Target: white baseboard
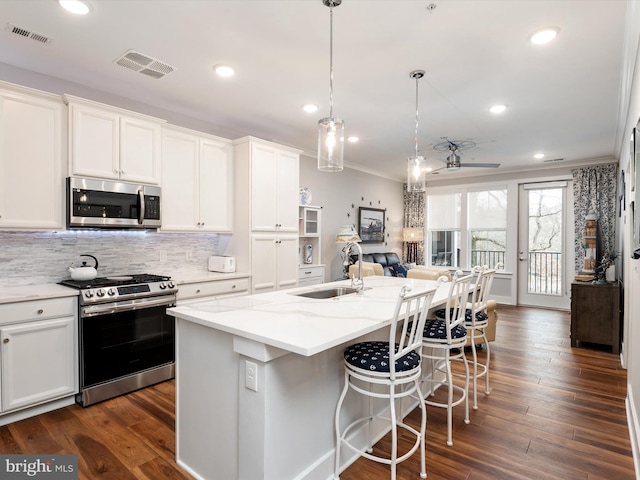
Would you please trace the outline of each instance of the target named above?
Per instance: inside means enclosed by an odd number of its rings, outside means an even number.
[[[627,397],[625,401],[626,407],[628,428],[629,428],[630,441],[634,463],[634,467],[636,474],[636,478],[640,478],[640,447],[638,443],[640,436],[640,424],[638,420],[638,413],[634,407],[635,403],[633,400],[633,390],[630,383],[627,386]]]

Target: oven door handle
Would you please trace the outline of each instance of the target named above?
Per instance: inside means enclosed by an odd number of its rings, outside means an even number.
[[[166,295],[159,298],[152,298],[138,299],[94,305],[86,306],[82,308],[82,318],[108,314],[141,309],[146,308],[165,305],[169,307],[174,305],[176,301],[176,295],[166,296]]]

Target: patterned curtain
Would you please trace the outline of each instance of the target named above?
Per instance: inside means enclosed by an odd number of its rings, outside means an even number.
[[[403,227],[420,227],[424,229],[425,223],[425,192],[408,192],[406,183],[403,188],[404,208],[404,212]],[[424,265],[424,254],[425,250],[424,245],[424,241],[418,242],[416,263],[419,265]],[[406,251],[402,254],[406,256]]]
[[[617,163],[610,164],[594,166],[573,170],[574,213],[575,217],[574,229],[575,233],[575,267],[577,272],[582,270],[583,252],[582,248],[585,225],[585,218],[591,210],[596,214],[598,230],[597,241],[597,261],[599,261],[604,253],[615,253],[617,185]]]

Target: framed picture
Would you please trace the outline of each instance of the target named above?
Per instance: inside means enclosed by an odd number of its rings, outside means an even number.
[[[384,243],[385,229],[385,217],[386,211],[383,209],[376,209],[364,207],[359,207],[359,227],[358,232],[363,244],[364,243]]]

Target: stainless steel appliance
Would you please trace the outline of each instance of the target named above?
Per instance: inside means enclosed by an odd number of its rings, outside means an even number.
[[[104,228],[157,228],[161,226],[160,207],[160,187],[155,186],[68,177],[67,182],[67,227]]]
[[[156,383],[173,378],[175,374],[175,320],[167,314],[166,309],[175,305],[178,288],[170,277],[145,274],[103,277],[85,281],[66,280],[59,283],[80,290],[79,308],[80,391],[75,400],[82,405],[87,406]]]

